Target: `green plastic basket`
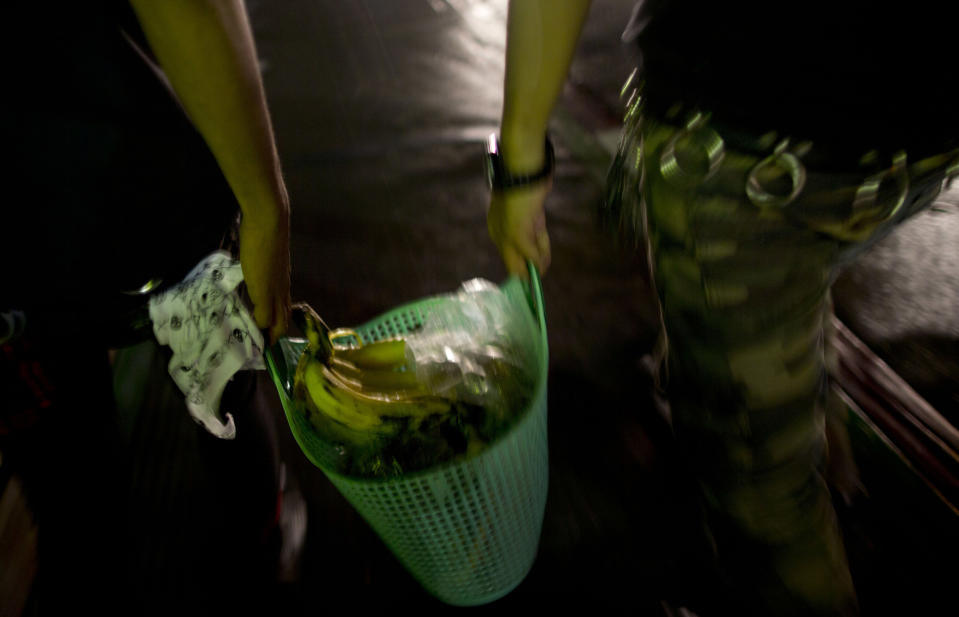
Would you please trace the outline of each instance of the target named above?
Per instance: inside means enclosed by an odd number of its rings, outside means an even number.
[[[489,603],[509,593],[525,578],[535,561],[546,504],[548,481],[547,409],[546,392],[548,350],[542,290],[536,271],[531,267],[529,285],[513,277],[500,287],[508,294],[522,293],[539,327],[537,379],[532,402],[506,434],[473,458],[386,480],[351,477],[336,472],[334,448],[321,438],[291,399],[292,380],[297,361],[306,345],[304,340],[283,338],[267,354],[267,362],[294,436],[306,457],[322,471],[374,530],[402,564],[433,596],[450,605],[469,606]],[[365,343],[407,333],[422,325],[430,310],[444,300],[440,296],[404,305],[354,329]]]

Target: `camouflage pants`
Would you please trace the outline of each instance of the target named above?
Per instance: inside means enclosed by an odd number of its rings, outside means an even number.
[[[636,91],[628,108],[621,149],[611,170],[608,204],[621,231],[645,241],[660,303],[667,352],[663,376],[677,439],[700,485],[721,568],[744,612],[784,615],[856,614],[856,598],[829,492],[820,472],[825,447],[824,418],[826,387],[824,319],[830,310],[828,292],[839,265],[932,201],[955,166],[955,152],[909,164],[901,154],[887,161],[865,159],[861,170],[848,173],[817,172],[815,144],[791,143],[772,134],[751,138],[715,126],[707,113],[680,113],[668,118],[646,118]]]

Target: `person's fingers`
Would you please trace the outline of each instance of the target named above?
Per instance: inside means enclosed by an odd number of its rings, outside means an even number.
[[[497,248],[509,273],[528,279],[528,270],[527,261],[531,261],[541,273],[549,267],[551,259],[549,239],[546,229],[543,202],[550,187],[546,185],[494,195],[491,200],[487,216],[487,226],[490,236]]]
[[[259,305],[250,293],[250,299],[253,304],[252,314],[245,311],[241,311],[238,316],[241,320],[245,328],[251,332],[258,331],[264,336],[264,339],[268,337],[270,333],[270,326],[272,322],[272,312],[270,303],[259,302]],[[264,343],[268,345],[269,341]]]
[[[533,226],[533,231],[536,253],[536,257],[534,261],[540,274],[544,274],[549,267],[551,262],[551,247],[546,225],[546,216],[545,211],[541,210],[534,221]]]
[[[274,321],[273,316],[274,312],[274,308],[271,302],[263,301],[261,299],[258,303],[256,299],[252,299],[254,305],[253,308],[253,317],[257,327],[260,329],[270,329]]]
[[[521,254],[511,247],[507,247],[502,251],[502,255],[507,271],[511,274],[516,275],[525,280],[528,276],[526,260]]]
[[[289,298],[281,296],[277,301],[273,319],[273,326],[270,333],[271,337],[271,344],[275,343],[279,338],[285,335],[288,329],[290,310]]]
[[[536,262],[539,274],[544,275],[551,265],[551,246],[549,236],[546,230],[544,229],[537,233],[538,260]]]
[[[543,222],[537,221],[528,226],[525,230],[519,230],[509,239],[513,242],[506,242],[501,250],[508,271],[512,274],[516,274],[524,279],[528,278],[528,267],[527,262],[531,261],[541,274],[549,268],[551,257],[550,241]],[[541,221],[545,221],[544,217],[540,217]]]
[[[521,227],[515,230],[511,240],[515,243],[515,250],[525,259],[537,261],[539,251],[537,246],[536,233],[536,226],[534,221],[528,221]]]

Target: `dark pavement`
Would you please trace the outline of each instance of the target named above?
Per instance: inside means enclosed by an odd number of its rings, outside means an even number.
[[[293,299],[310,302],[332,326],[358,325],[406,301],[453,290],[473,276],[501,280],[505,273],[485,229],[486,190],[481,158],[483,139],[497,127],[502,98],[505,0],[252,0],[248,1],[293,208]],[[634,65],[618,40],[632,3],[596,0],[554,123],[559,167],[547,209],[554,261],[544,283],[550,350],[549,401],[550,489],[539,556],[528,578],[508,597],[473,612],[589,606],[633,614],[666,615],[662,602],[678,603],[709,592],[710,580],[696,508],[663,420],[656,411],[641,357],[652,348],[657,326],[642,257],[616,249],[595,224],[594,213],[620,116],[619,89]],[[136,479],[130,491],[131,571],[137,583],[131,615],[201,610],[209,596],[197,582],[213,571],[256,567],[252,540],[230,509],[262,508],[273,465],[264,462],[273,447],[307,502],[308,526],[298,579],[281,585],[264,614],[313,615],[333,611],[366,614],[409,609],[421,615],[452,612],[421,589],[321,473],[297,450],[267,374],[257,374],[253,408],[236,419],[244,449],[221,458],[189,418],[156,347],[143,345],[119,353],[116,382]],[[959,405],[959,199],[954,188],[931,210],[902,227],[845,272],[836,286],[837,314],[941,413],[957,421]],[[959,523],[894,456],[857,461],[878,497],[843,509],[864,608],[920,605],[940,607],[948,593],[919,578],[953,554],[921,554],[927,546],[886,549],[879,534],[926,520]],[[245,598],[251,591],[246,577],[214,576],[218,595]],[[926,500],[935,513],[926,519],[915,518],[898,500]],[[857,452],[871,456],[882,441],[865,428]],[[880,485],[895,472],[901,491]],[[958,548],[953,534],[939,548]]]

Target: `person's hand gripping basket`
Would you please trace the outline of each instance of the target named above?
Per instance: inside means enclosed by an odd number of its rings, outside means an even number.
[[[307,339],[282,338],[265,354],[292,432],[305,455],[322,471],[370,525],[409,572],[434,596],[449,604],[463,606],[485,604],[508,594],[526,577],[536,557],[546,503],[548,470],[546,381],[548,351],[542,291],[537,272],[531,267],[529,284],[512,277],[495,290],[519,309],[527,336],[511,337],[526,370],[517,372],[504,365],[502,349],[458,361],[452,382],[448,366],[425,377],[409,368],[411,350],[420,354],[417,370],[429,354],[420,335],[456,300],[454,296],[437,296],[401,306],[361,326],[347,330],[329,331],[315,313],[307,326]],[[462,351],[447,339],[443,354],[449,358]],[[445,377],[445,388],[436,386]]]

